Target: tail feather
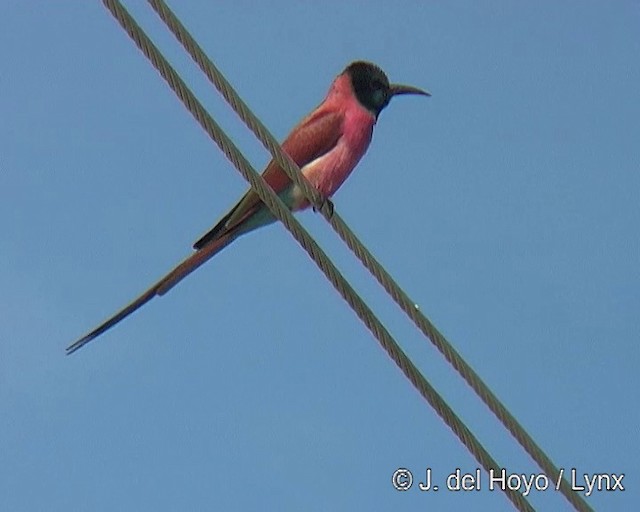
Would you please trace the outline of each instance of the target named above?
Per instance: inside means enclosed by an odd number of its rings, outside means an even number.
[[[66,349],[67,355],[71,354],[102,334],[136,311],[156,296],[164,295],[179,282],[211,258],[234,240],[234,236],[228,235],[212,241],[187,258],[159,281],[133,301],[86,335],[75,342]]]
[[[201,250],[209,243],[221,235],[221,233],[228,230],[226,224],[227,221],[235,211],[237,209],[237,205],[223,217],[219,220],[217,224],[207,232],[193,244],[193,249],[197,250]]]
[[[229,234],[212,241],[205,245],[177,266],[158,283],[156,293],[160,296],[164,295],[183,279],[202,265],[228,245],[236,238]]]

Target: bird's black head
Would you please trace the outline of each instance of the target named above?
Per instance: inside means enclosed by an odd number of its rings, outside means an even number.
[[[344,72],[350,76],[353,89],[359,103],[370,111],[377,117],[383,109],[387,106],[394,95],[405,94],[417,94],[430,96],[429,92],[420,89],[412,86],[397,84],[390,84],[388,78],[381,68],[372,63],[364,61],[357,61],[348,65]]]

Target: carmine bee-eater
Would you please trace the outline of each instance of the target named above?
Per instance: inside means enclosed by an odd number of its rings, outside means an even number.
[[[357,61],[352,63],[334,80],[324,101],[297,125],[281,145],[284,150],[301,169],[303,174],[325,199],[330,198],[350,174],[369,146],[375,124],[380,113],[395,95],[414,94],[430,96],[429,92],[410,86],[390,83],[385,73],[377,66],[369,62]],[[273,222],[275,218],[253,190],[249,190],[231,210],[209,231],[194,243],[195,252],[140,296],[102,324],[67,348],[67,354],[72,353],[109,329],[134,312],[153,298],[165,294],[180,281],[241,235]],[[276,162],[271,161],[263,173],[264,179],[293,212],[309,207],[309,203]]]

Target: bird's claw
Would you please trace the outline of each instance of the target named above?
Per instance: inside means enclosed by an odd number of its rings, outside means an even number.
[[[328,198],[325,198],[322,203],[320,207],[313,206],[313,211],[315,212],[322,211],[322,210],[325,206],[326,205],[328,209],[328,216],[329,220],[333,215],[334,211],[334,205],[332,201]]]

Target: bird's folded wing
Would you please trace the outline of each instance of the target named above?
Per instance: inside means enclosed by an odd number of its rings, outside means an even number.
[[[327,108],[323,105],[317,109],[304,119],[294,129],[282,144],[282,148],[300,168],[332,150],[339,140],[344,116],[342,112]],[[261,201],[257,193],[252,188],[241,199],[218,223],[194,244],[194,249],[199,250],[212,240],[232,232],[237,228],[261,206]],[[287,189],[291,182],[288,176],[273,159],[268,165],[263,173],[263,178],[277,194]]]

